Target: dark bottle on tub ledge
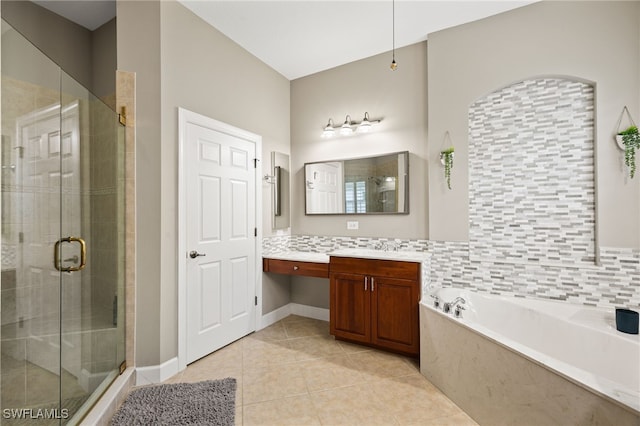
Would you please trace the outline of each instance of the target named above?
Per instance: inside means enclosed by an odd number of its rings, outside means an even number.
[[[616,308],[616,327],[618,331],[629,334],[639,334],[639,318],[640,316],[638,312],[629,309],[621,308]]]

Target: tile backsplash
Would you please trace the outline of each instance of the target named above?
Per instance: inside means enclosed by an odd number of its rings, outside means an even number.
[[[493,294],[561,300],[579,304],[609,308],[616,307],[640,308],[640,249],[601,248],[600,252],[601,265],[583,265],[563,266],[543,265],[531,263],[516,263],[497,258],[493,260],[476,260],[469,257],[469,242],[447,242],[429,241],[429,250],[432,255],[431,286],[438,286],[465,288]]]
[[[300,251],[322,253],[327,253],[338,249],[347,248],[376,248],[383,244],[395,247],[399,251],[426,251],[428,246],[427,240],[413,240],[371,237],[322,236],[298,235],[292,235],[290,236],[273,236],[263,238],[262,244],[263,254],[267,254],[284,251]]]
[[[561,266],[513,262],[499,258],[477,260],[470,256],[470,246],[468,242],[445,242],[429,240],[408,240],[365,237],[290,235],[265,237],[262,241],[263,254],[287,251],[302,251],[326,253],[341,248],[371,248],[380,243],[394,243],[403,251],[428,251],[431,255],[428,260],[429,267],[429,287],[449,287],[466,288],[480,292],[521,297],[530,297],[568,301],[572,303],[603,307],[640,307],[640,249],[600,248],[601,265],[583,265]]]

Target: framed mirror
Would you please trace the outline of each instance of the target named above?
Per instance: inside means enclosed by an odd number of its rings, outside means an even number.
[[[271,152],[271,159],[273,174],[271,182],[272,184],[272,212],[273,216],[272,229],[284,229],[290,227],[290,215],[289,192],[290,181],[289,174],[290,167],[289,164],[289,155],[278,152]]]
[[[409,152],[405,151],[370,157],[307,163],[304,164],[305,186],[305,215],[325,214],[409,214]]]

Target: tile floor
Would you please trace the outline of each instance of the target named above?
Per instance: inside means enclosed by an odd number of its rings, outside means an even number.
[[[236,407],[236,425],[422,425],[476,425],[476,423],[420,374],[417,360],[335,340],[330,334],[327,322],[292,315],[269,327],[252,334],[214,353],[191,364],[182,372],[168,380],[167,383],[189,382],[230,377],[237,378]]]

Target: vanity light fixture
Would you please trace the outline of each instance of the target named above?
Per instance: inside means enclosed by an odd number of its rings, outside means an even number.
[[[370,119],[368,112],[365,112],[363,120],[359,122],[352,121],[350,115],[347,115],[343,124],[339,127],[335,126],[331,117],[328,121],[327,125],[323,128],[322,137],[325,138],[330,138],[336,135],[336,129],[339,129],[339,134],[343,136],[353,135],[354,131],[354,128],[356,133],[366,133],[372,130],[374,124],[378,124],[383,119],[376,119],[374,120]]]

